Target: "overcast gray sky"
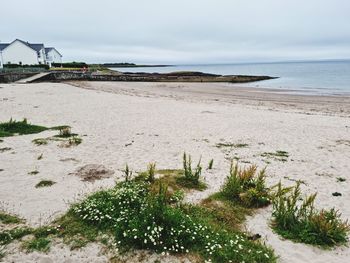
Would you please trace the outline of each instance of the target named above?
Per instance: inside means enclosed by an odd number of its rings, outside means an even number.
[[[180,64],[203,63],[222,63],[316,59],[337,59],[350,58],[350,0],[93,0],[14,0],[8,1],[0,0],[0,42],[10,42],[16,38],[34,42],[42,42],[49,46],[55,46],[63,55],[65,61],[110,62],[161,63]]]

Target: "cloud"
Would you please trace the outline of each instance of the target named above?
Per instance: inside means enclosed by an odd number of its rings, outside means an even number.
[[[44,0],[33,0],[29,1],[13,0],[1,4],[2,14],[0,29],[1,42],[12,41],[15,37],[34,42],[40,42],[57,47],[64,56],[65,60],[96,62],[111,61],[131,61],[141,63],[224,63],[246,61],[263,61],[303,59],[350,58],[350,17],[347,12],[350,8],[350,1],[346,0],[283,0],[185,0],[101,0],[97,1],[67,0],[54,1]]]

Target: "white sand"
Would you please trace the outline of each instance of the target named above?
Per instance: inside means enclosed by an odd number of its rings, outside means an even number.
[[[269,186],[281,181],[286,184],[295,184],[291,180],[304,180],[306,184],[301,186],[304,193],[318,192],[317,205],[321,208],[335,207],[341,211],[344,218],[350,218],[350,118],[350,98],[291,96],[243,89],[227,92],[227,85],[209,84],[103,83],[78,83],[91,90],[86,90],[66,84],[46,83],[18,85],[0,84],[0,117],[0,121],[27,117],[30,122],[47,126],[70,125],[73,132],[84,135],[82,145],[69,148],[61,148],[54,142],[39,147],[30,142],[36,138],[48,137],[57,133],[53,131],[38,134],[5,138],[0,147],[11,147],[11,151],[0,153],[0,189],[0,209],[15,213],[25,218],[30,225],[40,225],[48,222],[66,211],[70,203],[99,188],[112,187],[116,179],[120,179],[125,163],[137,171],[144,170],[148,162],[156,160],[158,168],[180,168],[183,150],[190,153],[195,161],[201,156],[204,165],[214,158],[214,171],[204,171],[204,176],[209,186],[208,190],[190,195],[188,201],[198,201],[219,189],[229,170],[229,158],[237,156],[262,168],[266,166],[260,153],[284,150],[291,154],[287,162],[271,161],[267,168]],[[262,235],[280,257],[280,262],[349,262],[350,248],[342,247],[329,251],[281,240],[268,227],[270,212],[266,208],[248,220],[247,229]],[[70,174],[85,164],[101,164],[117,172],[110,178],[92,182],[83,182],[77,176]],[[83,249],[90,252],[74,254],[74,262],[98,262],[107,260],[99,252],[95,245]],[[21,254],[15,249],[5,258],[5,262],[37,262],[32,254]],[[62,256],[69,257],[70,250],[54,246],[46,257],[55,262],[62,262]],[[249,147],[225,151],[214,146],[222,141],[234,143],[248,143]],[[38,189],[34,187],[42,178],[57,182],[53,187]],[[348,181],[341,183],[337,182],[336,177],[344,177]],[[342,197],[333,197],[332,192],[342,192]],[[38,175],[28,175],[33,170],[39,170]],[[42,160],[36,160],[40,154],[44,154]],[[201,84],[207,92],[200,90]]]

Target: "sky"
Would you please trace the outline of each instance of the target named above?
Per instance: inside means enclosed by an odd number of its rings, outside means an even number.
[[[2,43],[10,42],[17,38],[34,43],[43,43],[47,46],[54,46],[62,53],[64,61],[83,61],[91,63],[112,62],[129,62],[149,64],[198,64],[221,63],[257,62],[301,60],[350,59],[350,0],[344,0],[93,0],[14,0],[8,1],[0,0],[0,39]]]

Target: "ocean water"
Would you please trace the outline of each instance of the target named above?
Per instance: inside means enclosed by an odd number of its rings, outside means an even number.
[[[298,62],[261,63],[229,64],[188,65],[179,65],[168,67],[123,68],[111,68],[114,70],[125,72],[132,72],[165,73],[177,71],[199,71],[207,73],[211,73],[227,75],[266,75],[280,78],[276,79],[244,84],[242,85],[250,87],[281,89],[289,93],[308,94],[312,95],[316,94],[321,95],[350,95],[350,60],[343,60],[341,61]]]

